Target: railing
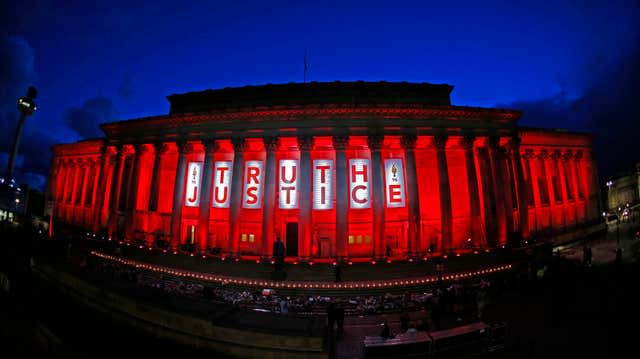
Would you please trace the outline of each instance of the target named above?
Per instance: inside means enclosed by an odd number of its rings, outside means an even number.
[[[387,339],[377,336],[367,336],[364,340],[364,350],[365,358],[460,358],[476,357],[504,349],[504,339],[506,331],[505,323],[497,323],[490,325],[479,322],[444,330],[428,332],[406,333],[397,335],[393,338]]]

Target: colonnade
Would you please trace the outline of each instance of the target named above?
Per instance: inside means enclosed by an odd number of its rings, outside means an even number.
[[[519,231],[525,239],[533,232],[549,227],[564,226],[581,223],[593,217],[594,197],[597,190],[597,178],[585,169],[594,168],[592,156],[586,156],[582,150],[530,147],[522,148],[519,138],[487,136],[433,134],[417,145],[419,136],[405,133],[399,141],[404,154],[408,251],[409,256],[418,256],[429,239],[423,229],[421,197],[419,193],[418,159],[423,151],[435,151],[439,186],[440,240],[434,247],[441,253],[460,248],[459,244],[453,243],[452,189],[447,152],[451,146],[463,150],[470,224],[474,245],[494,247],[505,243],[508,233]],[[181,237],[188,159],[195,150],[194,144],[199,142],[204,150],[204,160],[198,216],[198,239],[203,251],[207,249],[210,213],[217,209],[211,206],[215,156],[220,149],[221,138],[198,141],[174,141],[103,146],[102,156],[61,156],[53,160],[52,185],[55,217],[69,223],[79,225],[96,232],[106,228],[111,236],[132,237],[136,230],[135,211],[140,208],[149,213],[158,212],[159,196],[172,196],[169,242],[174,249],[181,243]],[[385,136],[380,133],[367,136],[366,147],[371,163],[370,191],[372,211],[372,257],[380,259],[386,257],[385,228],[385,186],[383,149]],[[337,135],[330,138],[335,155],[335,257],[346,258],[350,256],[348,248],[350,197],[347,150],[349,146],[349,135]],[[300,242],[299,257],[310,258],[313,232],[312,167],[313,136],[297,136],[300,168],[298,226]],[[267,257],[270,253],[275,234],[274,214],[276,210],[278,137],[262,137],[265,156],[262,231],[260,254]],[[243,178],[247,140],[242,137],[227,138],[233,146],[233,175],[230,188],[228,252],[232,255],[240,255],[241,221],[240,217],[243,199]],[[172,193],[160,193],[161,163],[174,144],[177,151],[177,161]],[[147,151],[153,163],[149,188],[140,188],[141,157]],[[139,191],[149,191],[144,203],[136,203]]]

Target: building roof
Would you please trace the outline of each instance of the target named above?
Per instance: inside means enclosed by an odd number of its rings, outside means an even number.
[[[175,94],[167,96],[170,103],[170,114],[207,112],[224,109],[269,106],[298,106],[332,104],[366,105],[384,104],[388,105],[403,104],[419,104],[433,106],[451,106],[450,96],[453,86],[446,84],[414,83],[402,82],[366,82],[362,81],[350,82],[326,82],[293,83],[283,84],[269,84],[257,86],[231,87],[179,94]]]

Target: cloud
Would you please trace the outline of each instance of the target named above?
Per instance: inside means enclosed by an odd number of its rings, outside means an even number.
[[[520,101],[498,106],[523,110],[523,115],[519,125],[526,126],[557,128],[591,132],[594,136],[596,154],[602,180],[630,170],[636,162],[640,161],[640,155],[636,145],[640,139],[640,108],[637,104],[640,94],[640,45],[636,45],[617,61],[604,69],[599,61],[591,61],[594,65],[580,70],[586,79],[581,95],[571,100],[564,93],[545,99],[530,101]]]
[[[114,121],[118,113],[113,103],[109,98],[103,97],[95,97],[85,101],[80,107],[74,107],[66,109],[63,115],[63,122],[78,134],[80,138],[90,138],[99,137],[103,135],[99,127],[101,123]]]

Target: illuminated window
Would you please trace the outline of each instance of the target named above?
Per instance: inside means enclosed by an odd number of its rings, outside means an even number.
[[[246,242],[247,240],[247,236],[244,232],[241,236],[241,240],[242,242]]]
[[[354,237],[353,235],[349,235],[348,240],[348,244],[354,244]]]
[[[364,238],[365,239],[365,243],[371,243],[371,237],[369,235],[365,235]]]
[[[255,235],[253,234],[249,234],[249,241],[250,243],[254,243],[255,239]]]
[[[356,239],[356,243],[361,244],[362,242],[362,235],[357,235]]]

